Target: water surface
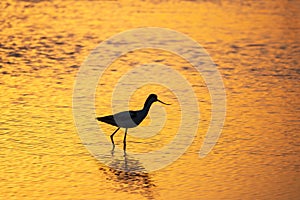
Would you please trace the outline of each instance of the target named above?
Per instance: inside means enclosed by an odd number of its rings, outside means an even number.
[[[0,66],[1,111],[0,126],[0,176],[1,198],[10,199],[201,199],[299,199],[300,152],[299,139],[299,55],[300,51],[299,36],[299,10],[300,6],[298,1],[185,1],[146,1],[142,2],[128,1],[52,1],[8,0],[0,2],[1,15]],[[133,28],[146,26],[165,27],[184,33],[193,38],[205,47],[218,67],[223,79],[227,96],[227,109],[225,125],[221,136],[213,150],[207,157],[200,159],[198,153],[210,122],[211,108],[210,96],[204,81],[185,60],[168,52],[150,49],[131,52],[115,61],[100,80],[96,92],[96,115],[111,114],[111,93],[116,82],[123,74],[138,64],[154,62],[168,65],[177,70],[190,82],[196,94],[201,112],[201,120],[197,134],[192,144],[180,159],[163,169],[150,173],[122,172],[108,167],[93,158],[82,144],[73,121],[72,108],[72,93],[75,78],[81,64],[91,51],[100,42],[117,33]],[[158,85],[148,85],[147,90],[157,92],[165,102],[172,103],[172,107],[166,107],[168,118],[164,129],[152,138],[143,139],[128,135],[128,151],[139,152],[147,152],[162,147],[173,138],[180,121],[180,108],[172,91]],[[145,88],[141,88],[133,94],[130,104],[131,109],[139,109],[148,95]],[[139,161],[129,156],[121,160],[115,159],[115,166],[126,162],[128,168],[134,168],[140,165]],[[114,131],[114,127],[103,124],[98,124],[108,135]],[[123,132],[119,132],[115,139],[118,146],[122,145]],[[142,126],[147,126],[151,121],[148,117]],[[137,134],[133,128],[131,132]]]

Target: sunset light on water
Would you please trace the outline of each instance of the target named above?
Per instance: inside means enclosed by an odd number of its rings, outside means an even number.
[[[0,136],[0,199],[200,199],[299,199],[300,178],[299,115],[299,60],[300,56],[299,31],[300,26],[299,1],[255,1],[247,0],[225,1],[219,0],[197,1],[149,1],[47,0],[2,0],[0,4],[0,37],[0,95],[1,99]],[[199,152],[204,142],[212,120],[213,101],[207,78],[185,58],[172,52],[155,48],[136,49],[118,57],[107,67],[92,90],[95,94],[91,101],[95,108],[92,120],[105,135],[109,147],[106,152],[111,152],[111,142],[109,137],[117,128],[97,121],[96,117],[108,115],[127,109],[134,110],[141,109],[150,93],[156,93],[160,100],[172,105],[153,104],[147,117],[138,127],[128,130],[126,155],[112,154],[109,166],[92,155],[79,132],[74,115],[74,88],[81,68],[92,51],[102,42],[125,31],[147,27],[158,27],[175,31],[191,38],[205,49],[220,74],[226,95],[226,115],[221,134],[212,150],[205,157],[199,157]],[[190,145],[174,147],[174,151],[186,150],[178,159],[155,171],[146,170],[142,160],[132,155],[160,150],[175,139],[184,116],[199,120]],[[189,88],[177,79],[179,92],[192,91],[198,107],[188,105],[181,102],[177,92],[163,84],[148,82],[143,85],[139,82],[153,76],[155,66],[166,66],[188,82]],[[142,85],[133,91],[128,104],[124,105],[113,93],[119,83],[121,96],[122,89],[133,85]],[[124,129],[120,129],[114,137],[117,149],[122,150]],[[130,79],[126,84],[120,81],[129,73],[140,80]],[[157,75],[171,81],[173,75],[157,71]],[[147,72],[139,73],[132,70],[145,66],[151,66]],[[153,165],[161,164],[163,160],[156,160]],[[183,109],[185,104],[188,112],[185,116]],[[125,163],[127,171],[121,171]],[[185,47],[179,40],[179,47]],[[91,134],[98,133],[92,129]],[[107,51],[103,56],[109,56]]]

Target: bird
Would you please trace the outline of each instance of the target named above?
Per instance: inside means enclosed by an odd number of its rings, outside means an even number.
[[[170,105],[172,104],[165,103],[159,100],[156,94],[150,94],[146,100],[142,109],[141,110],[131,111],[125,111],[117,113],[113,115],[111,115],[100,117],[96,117],[96,120],[112,125],[118,127],[110,136],[112,144],[114,149],[115,146],[113,138],[114,136],[120,128],[125,128],[125,133],[123,141],[123,150],[126,151],[126,143],[127,129],[129,128],[133,128],[137,126],[144,120],[148,113],[151,106],[154,102],[159,102],[166,105]]]

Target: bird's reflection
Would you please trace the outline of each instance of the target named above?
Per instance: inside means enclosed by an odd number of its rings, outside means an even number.
[[[113,181],[118,183],[115,188],[116,191],[120,191],[138,194],[140,194],[149,199],[154,199],[154,193],[153,189],[155,185],[148,174],[139,161],[133,158],[125,152],[123,155],[116,155],[113,148],[111,152],[112,158],[112,162],[108,165],[111,167],[101,167],[98,169],[107,176],[106,180]]]

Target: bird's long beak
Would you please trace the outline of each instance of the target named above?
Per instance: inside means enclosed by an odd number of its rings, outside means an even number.
[[[167,105],[171,105],[172,104],[168,104],[161,101],[157,99],[157,101],[163,104]]]

